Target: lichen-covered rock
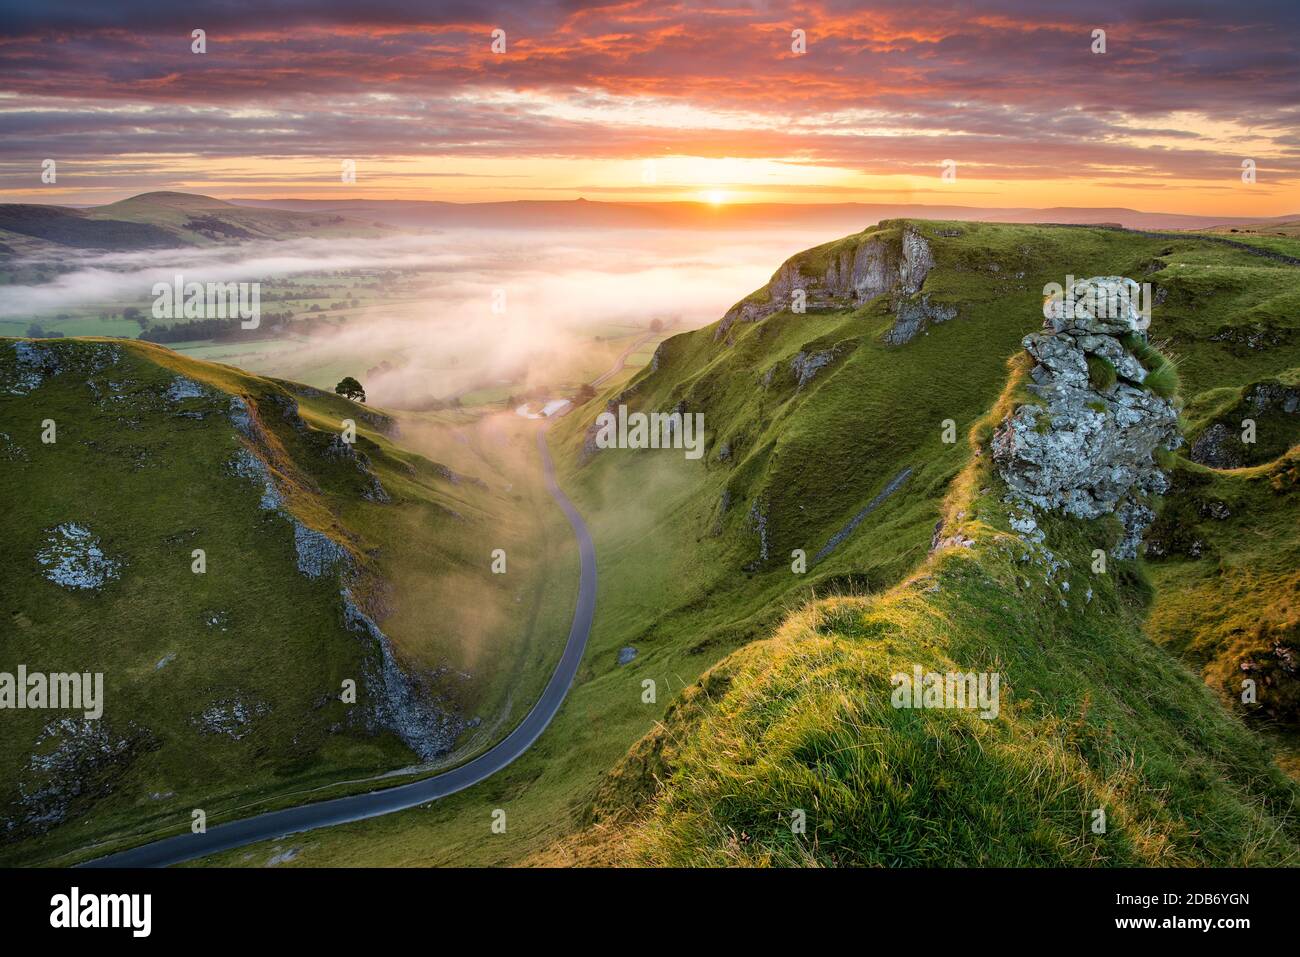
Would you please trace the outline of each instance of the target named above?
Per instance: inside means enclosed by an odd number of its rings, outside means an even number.
[[[957,307],[932,304],[928,295],[898,300],[894,303],[895,322],[883,337],[885,342],[892,345],[902,345],[909,342],[932,325],[949,321],[957,317]]]
[[[247,448],[241,448],[229,464],[229,468],[232,474],[251,480],[260,485],[262,490],[260,506],[263,510],[276,510],[282,506],[283,500],[269,466],[262,458]]]
[[[1289,447],[1300,433],[1296,424],[1290,424],[1290,416],[1300,415],[1300,387],[1274,378],[1253,383],[1242,390],[1240,401],[1208,425],[1192,443],[1188,456],[1199,464],[1215,468],[1226,469],[1257,465],[1276,457]],[[1247,419],[1255,423],[1256,435],[1246,438]]]
[[[187,399],[207,397],[208,393],[203,385],[183,375],[178,375],[169,383],[166,394],[168,399],[173,402],[179,402]]]
[[[744,566],[749,570],[756,569],[768,560],[769,554],[769,532],[767,508],[760,498],[755,498],[746,517],[746,526],[753,529],[757,535],[759,546],[758,558]]]
[[[16,373],[6,384],[6,390],[11,394],[21,396],[29,394],[41,385],[47,376],[57,374],[59,370],[57,355],[33,343],[20,341],[13,344],[13,348],[16,358]]]
[[[204,734],[225,736],[237,741],[245,737],[253,730],[252,723],[254,718],[269,711],[267,706],[259,702],[248,702],[236,697],[221,700],[213,703],[191,719],[192,723]]]
[[[323,447],[322,454],[328,459],[342,461],[350,461],[363,478],[362,497],[371,502],[382,504],[391,503],[391,498],[378,477],[371,469],[370,460],[366,453],[356,449],[354,444],[345,440],[341,434],[334,434]],[[435,468],[454,484],[459,484],[463,478],[444,466],[435,464]]]
[[[256,429],[249,404],[242,396],[233,395],[230,400],[228,410],[229,417],[239,433],[246,438],[253,439],[257,437]]]
[[[1246,447],[1241,441],[1239,429],[1233,429],[1223,423],[1213,423],[1194,441],[1188,453],[1192,461],[1214,468],[1227,469],[1244,466],[1247,462]]]
[[[1279,411],[1289,414],[1300,412],[1300,387],[1287,385],[1274,380],[1255,383],[1243,391],[1243,400],[1255,412]]]
[[[74,372],[86,376],[97,374],[120,360],[122,350],[115,344],[78,341],[57,342],[17,340],[12,345],[12,356],[0,356],[0,392],[23,397],[41,386],[47,378],[67,372]]]
[[[992,441],[994,460],[1013,500],[1023,506],[1089,519],[1115,513],[1125,528],[1113,556],[1131,559],[1154,513],[1140,501],[1146,495],[1163,493],[1169,483],[1153,457],[1158,449],[1173,450],[1181,444],[1173,403],[1132,383],[1144,379],[1145,371],[1117,337],[1139,329],[1136,309],[1119,311],[1119,319],[1095,315],[1091,309],[1082,307],[1068,315],[1048,311],[1044,332],[1028,335],[1022,344],[1035,360],[1029,389],[1042,402],[1021,404],[996,430]],[[1103,356],[1120,371],[1121,379],[1101,388],[1089,383],[1087,355]],[[1121,279],[1102,277],[1080,283],[1100,296],[1109,295]],[[1032,517],[1022,515],[1020,520],[1032,523]]]
[[[121,562],[108,558],[103,551],[98,538],[85,526],[70,522],[55,527],[47,531],[46,545],[38,551],[36,558],[48,580],[63,587],[76,590],[97,590],[120,575]]]
[[[1079,280],[1059,298],[1048,301],[1044,306],[1045,328],[1051,333],[1069,333],[1076,336],[1091,334],[1115,336],[1143,330],[1146,324],[1140,310],[1141,300],[1141,286],[1127,277],[1107,276]]]
[[[342,593],[345,626],[354,633],[373,642],[363,676],[368,694],[370,724],[394,731],[421,759],[429,760],[451,750],[457,737],[469,725],[454,710],[443,706],[432,686],[434,676],[403,668],[397,660],[390,640],[374,621],[358,607],[350,591],[343,589]]]
[[[152,733],[129,721],[119,732],[107,720],[64,717],[50,722],[41,729],[28,758],[27,766],[17,774],[11,799],[0,822],[8,840],[42,834],[112,792],[139,754],[158,748],[159,742]]]
[[[796,390],[800,390],[823,368],[831,363],[836,358],[836,351],[832,349],[810,353],[801,351],[791,360],[791,370],[797,381]]]
[[[294,537],[298,571],[310,578],[319,578],[335,570],[341,564],[349,563],[349,554],[346,548],[323,533],[294,521]]]

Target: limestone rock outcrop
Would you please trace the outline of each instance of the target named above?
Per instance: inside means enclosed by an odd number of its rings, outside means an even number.
[[[1043,331],[1026,336],[1022,344],[1035,362],[1027,389],[1038,400],[1022,404],[997,427],[992,442],[994,461],[1014,501],[1030,510],[1057,511],[1087,520],[1117,514],[1125,531],[1111,553],[1116,558],[1132,558],[1154,514],[1143,499],[1165,491],[1169,482],[1154,458],[1158,449],[1172,450],[1182,445],[1174,403],[1142,387],[1147,371],[1120,338],[1145,329],[1132,297],[1112,295],[1129,281],[1115,277],[1095,277],[1075,285],[1076,294],[1086,301],[1114,303],[1114,308],[1097,308],[1079,303],[1049,302]],[[1114,374],[1100,381],[1090,375],[1089,358],[1104,360]]]
[[[819,276],[805,255],[795,256],[780,267],[769,282],[765,299],[751,297],[735,305],[725,314],[714,335],[714,341],[723,340],[735,322],[757,322],[791,306],[795,290],[802,290],[806,297],[806,306],[811,309],[825,307],[844,308],[857,306],[887,294],[903,300],[919,292],[935,262],[929,242],[910,226],[903,231],[901,246],[876,238],[838,249]]]

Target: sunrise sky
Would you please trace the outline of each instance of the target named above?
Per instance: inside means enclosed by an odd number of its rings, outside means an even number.
[[[229,198],[370,198],[478,201],[577,198],[618,201],[951,203],[974,206],[1123,206],[1173,212],[1268,216],[1300,212],[1300,3],[1137,2],[839,3],[447,3],[386,0],[317,3],[4,0],[0,11],[0,202],[101,203],[153,189],[189,190]],[[57,183],[40,182],[45,158],[57,159]],[[206,30],[206,53],[191,52],[195,28]],[[1256,163],[1257,182],[1242,183],[1244,159]],[[342,183],[342,161],[355,162],[356,183]],[[806,53],[793,52],[793,30],[805,31]],[[505,53],[492,52],[495,29],[505,30]],[[943,161],[956,161],[955,182],[941,179]],[[1105,30],[1106,53],[1093,53],[1096,29]]]

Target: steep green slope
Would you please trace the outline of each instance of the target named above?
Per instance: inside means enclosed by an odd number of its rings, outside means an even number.
[[[1152,637],[1175,650],[1201,670],[1206,682],[1230,706],[1268,726],[1294,733],[1300,726],[1300,533],[1300,447],[1294,447],[1278,459],[1258,467],[1221,471],[1181,461],[1160,518],[1148,536],[1146,553],[1157,594],[1146,626]],[[1247,680],[1254,686],[1245,698]]]
[[[925,554],[944,488],[970,454],[957,438],[992,405],[1005,385],[1005,360],[1041,321],[1042,288],[1071,274],[1134,275],[1154,284],[1154,337],[1176,356],[1187,394],[1282,372],[1300,357],[1300,337],[1293,333],[1300,305],[1297,271],[1240,253],[1101,230],[975,224],[894,222],[801,254],[790,261],[806,275],[822,275],[829,262],[875,241],[900,252],[905,230],[925,239],[934,261],[917,296],[881,295],[860,306],[837,301],[800,315],[781,308],[757,322],[735,321],[673,338],[662,345],[653,364],[604,407],[667,411],[677,408],[704,414],[708,448],[704,463],[672,463],[670,451],[592,450],[590,424],[601,405],[592,402],[565,421],[575,483],[595,512],[616,512],[634,476],[653,476],[691,466],[689,501],[659,514],[680,546],[664,555],[664,577],[673,579],[674,602],[688,610],[705,594],[716,608],[734,594],[741,608],[767,604],[794,587],[849,588],[893,582]],[[956,317],[926,326],[903,346],[887,340],[919,299],[931,308],[955,310]],[[1221,334],[1254,323],[1273,323],[1279,334],[1267,349],[1247,350]],[[807,553],[808,574],[797,579],[789,570],[795,548]],[[770,297],[769,286],[748,301]]]
[[[1041,284],[1091,272],[1148,277],[1154,288],[1153,338],[1176,357],[1184,388],[1193,396],[1271,375],[1288,380],[1286,370],[1297,354],[1300,282],[1294,269],[1257,263],[1237,252],[1186,242],[1153,241],[1129,234],[1031,227],[977,227],[922,223],[912,227],[931,244],[936,265],[917,292],[930,295],[930,305],[955,306],[958,313],[897,349],[885,341],[906,312],[907,297],[880,297],[859,309],[827,318],[845,322],[826,336],[823,315],[796,315],[781,309],[746,328],[739,322],[673,340],[661,352],[658,370],[649,370],[620,401],[663,410],[686,396],[685,408],[711,411],[717,438],[737,428],[758,436],[759,455],[739,456],[728,481],[743,477],[740,503],[760,501],[770,505],[767,527],[775,541],[769,578],[789,580],[788,549],[827,539],[826,504],[836,505],[840,515],[874,501],[899,466],[917,464],[903,486],[871,512],[856,532],[867,547],[854,556],[852,536],[842,545],[853,558],[850,570],[824,573],[826,583],[857,582],[855,571],[874,583],[891,581],[881,562],[908,544],[914,562],[924,556],[938,506],[937,492],[970,453],[965,447],[942,448],[939,420],[949,416],[963,427],[985,412],[1007,381],[999,361],[1014,352],[1019,336],[1040,324]],[[673,780],[654,803],[664,828],[653,838],[640,834],[642,859],[720,862],[730,851],[693,856],[685,850],[695,841],[717,848],[688,822],[679,835],[664,823],[734,800],[746,815],[756,810],[747,796],[767,750],[779,743],[763,734],[764,723],[785,710],[819,712],[828,721],[838,696],[852,695],[852,684],[814,690],[817,671],[801,653],[795,659],[806,671],[772,662],[783,653],[766,645],[749,647],[719,666],[722,678],[707,677],[684,694],[686,719],[642,741],[627,764],[614,774],[593,816],[599,822],[619,818],[619,808],[638,794],[621,790],[620,783]],[[1067,656],[1105,633],[1110,646],[1105,672],[1117,674],[1121,660],[1156,661],[1172,683],[1183,666],[1155,652],[1140,630],[1146,607],[1139,588],[1114,595],[1106,614],[1079,622],[1051,607],[1031,621],[997,621],[987,604],[1021,609],[1025,596],[994,589],[992,595],[923,596],[928,603],[960,602],[959,608],[928,608],[922,618],[940,616],[952,626],[962,621],[966,650],[982,643],[994,654],[1021,641],[1045,642],[1045,632],[1068,637],[1058,655]],[[774,412],[764,389],[753,383],[774,358],[816,352],[853,337],[829,365],[831,379],[809,398],[797,386],[780,395]],[[1132,853],[1079,848],[1055,860],[1225,861],[1231,858],[1229,843],[1165,853]],[[1069,690],[1062,701],[1077,701],[1080,695],[1121,694],[1124,682],[1092,689],[1086,681],[1070,689],[1048,687],[1063,658],[1049,656],[1020,678],[1038,696],[1051,697]],[[1296,525],[1281,501],[1269,501],[1258,511],[1287,545],[1274,541],[1271,567],[1295,569]],[[972,857],[955,832],[931,852],[930,861],[1053,860],[1052,855],[1023,846],[1007,856]],[[874,237],[871,231],[794,257],[802,275],[823,275],[828,263],[843,258],[843,247],[859,248]],[[1003,785],[1026,798],[1019,808],[1020,823],[1049,813],[1051,802],[1000,773],[980,784],[992,794]],[[1211,749],[1213,761],[1222,761],[1247,739],[1219,714]],[[625,833],[598,826],[585,840],[565,844],[560,855],[598,853],[602,841],[626,841]],[[1219,797],[1189,803],[1185,821],[1160,823],[1161,832],[1172,836],[1202,815],[1220,813]],[[770,785],[778,792],[808,778],[809,770],[773,758]],[[1166,691],[1178,708],[1214,709],[1203,690],[1190,695],[1184,682]],[[1260,423],[1271,447],[1293,441],[1290,423]],[[1166,750],[1163,743],[1150,752],[1171,768],[1185,764],[1195,756],[1180,749]],[[912,513],[928,507],[928,522],[913,518],[910,542],[892,515],[907,515],[910,496]],[[661,750],[694,749],[687,765],[657,764]],[[752,548],[753,530],[742,522],[733,531],[732,550]],[[909,814],[897,813],[898,840],[916,826],[921,803]],[[857,660],[856,668],[884,669],[887,658],[874,649]],[[1103,762],[1087,769],[1094,789],[1116,772]],[[768,302],[782,278],[779,271],[772,285],[749,298],[747,302]],[[784,634],[819,618],[821,605],[813,605]],[[729,674],[741,670],[753,679],[729,692]],[[948,827],[949,811],[932,807],[933,827]],[[881,861],[882,847],[862,846],[859,859]],[[993,583],[1005,579],[995,564],[978,573]],[[710,382],[731,381],[735,391],[721,398]],[[907,224],[885,224],[887,241],[909,229]],[[1265,757],[1251,765],[1247,774],[1272,773]],[[710,818],[709,826],[741,833],[745,829]],[[719,707],[707,719],[697,715],[706,700]],[[875,604],[846,600],[837,607],[876,608]],[[1069,823],[1074,834],[1083,819],[1075,807]],[[923,854],[900,852],[896,860],[920,861]],[[607,455],[657,454],[597,452],[592,469]],[[1023,283],[1014,282],[1020,261],[1027,264]],[[1207,609],[1216,607],[1213,595],[1197,595]],[[883,811],[858,808],[878,823]],[[1152,740],[1160,742],[1164,733],[1151,723]],[[865,489],[856,484],[865,473],[874,482]],[[1055,266],[1036,266],[1034,252]],[[708,767],[735,771],[709,776]],[[1249,332],[1270,330],[1263,342]],[[801,408],[800,403],[823,405],[819,411]],[[719,594],[696,578],[699,590]],[[914,633],[904,640],[913,644],[924,639]],[[1238,610],[1250,614],[1249,599]],[[797,533],[779,538],[787,527]],[[770,381],[780,381],[780,367]]]
[[[841,596],[849,604],[886,592],[924,563],[954,480],[975,458],[964,434],[993,408],[1008,386],[1007,361],[1042,323],[1042,287],[1074,276],[1125,275],[1153,283],[1153,338],[1175,357],[1186,397],[1280,375],[1300,362],[1297,270],[1193,237],[1169,240],[1104,229],[892,221],[796,256],[715,326],[670,338],[628,386],[603,393],[556,425],[554,438],[566,453],[565,487],[580,506],[596,540],[599,574],[597,614],[586,662],[560,716],[531,753],[486,783],[422,810],[297,837],[295,865],[625,861],[633,835],[621,814],[650,812],[637,772],[619,756],[663,747],[645,733],[708,700],[695,682],[732,651],[770,636],[788,614],[819,596]],[[1039,629],[1081,632],[1019,674],[1017,692],[1085,650],[1086,636],[1103,637],[1106,663],[1136,655],[1169,680],[1172,712],[1210,719],[1231,747],[1163,744],[1160,759],[1218,769],[1243,742],[1183,665],[1143,643],[1136,631],[1147,608],[1133,563],[1114,569],[1129,585],[1107,585],[1103,619],[1043,607],[1004,634],[983,635],[990,613],[979,609],[961,654],[979,642],[1009,655],[1015,639],[1037,647]],[[697,462],[680,450],[596,448],[596,414],[621,404],[633,411],[703,413],[707,453]],[[1241,819],[1265,820],[1261,794],[1281,786],[1263,758],[1241,767],[1274,783],[1227,809]],[[843,284],[856,271],[866,284],[897,276],[896,286],[865,302]],[[1094,789],[1112,766],[1072,761],[1074,780]],[[996,589],[982,598],[996,611],[1042,597],[1032,588],[1019,597]],[[754,708],[779,709],[786,691],[755,684]],[[1229,798],[1189,795],[1186,815],[1200,815]],[[809,295],[805,314],[786,309],[796,278]],[[509,832],[487,837],[493,808],[509,811]],[[1185,851],[1202,859],[1225,859],[1220,842]],[[771,644],[761,644],[738,653],[758,669]],[[933,262],[919,282],[920,246],[908,234],[923,240]],[[1152,735],[1196,733],[1167,722],[1153,725]],[[806,554],[807,572],[793,570],[795,548]],[[270,859],[275,846],[253,849],[249,860]],[[986,778],[986,796],[1012,776]],[[1005,570],[992,565],[983,576],[1001,583]],[[1158,826],[1176,838],[1180,826],[1171,818]],[[240,863],[245,855],[231,853],[212,862]],[[713,731],[683,727],[694,741]],[[1258,327],[1274,333],[1250,344]],[[672,774],[650,762],[646,774]],[[1076,697],[1087,687],[1060,685]]]
[[[0,489],[8,506],[0,519],[1,671],[103,673],[104,717],[87,722],[74,710],[0,711],[0,806],[5,836],[0,858],[12,864],[50,860],[63,850],[85,857],[93,842],[115,842],[188,825],[192,809],[203,808],[213,823],[257,802],[301,800],[303,789],[365,778],[422,761],[458,761],[501,736],[535,697],[560,644],[532,626],[544,601],[540,586],[573,579],[568,545],[548,516],[534,461],[508,472],[480,469],[492,485],[403,448],[390,416],[319,391],[181,357],[159,346],[111,340],[0,341]],[[511,549],[511,575],[491,575],[488,539]],[[356,683],[355,703],[342,700],[346,682]],[[355,445],[342,439],[349,419],[356,427]]]
[[[1062,520],[1048,522],[1046,543],[1066,571],[1042,577],[1047,563],[1011,531],[1001,480],[988,468],[988,428],[975,434],[981,454],[955,488],[945,529],[964,545],[942,548],[907,581],[876,598],[821,600],[792,615],[773,638],[747,646],[708,672],[611,775],[596,804],[596,820],[617,834],[618,861],[663,864],[820,864],[1014,866],[1295,864],[1300,858],[1299,790],[1273,763],[1265,746],[1229,716],[1182,663],[1150,642],[1141,631],[1150,591],[1136,569],[1122,564],[1101,575],[1091,572],[1093,548],[1106,548],[1112,537],[1101,524]],[[973,710],[895,708],[891,675],[911,673],[918,664],[924,671],[1000,674],[1000,715],[987,721]],[[595,844],[612,840],[593,828]]]

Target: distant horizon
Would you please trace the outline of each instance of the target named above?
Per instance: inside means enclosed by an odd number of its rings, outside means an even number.
[[[830,209],[856,207],[887,208],[906,206],[940,209],[963,209],[976,212],[989,211],[1046,212],[1055,210],[1110,211],[1162,216],[1213,219],[1228,221],[1254,222],[1300,218],[1300,210],[1258,216],[1228,215],[1197,211],[1177,211],[1137,207],[1058,204],[1047,206],[997,205],[971,205],[958,203],[910,202],[886,202],[855,200],[835,200],[802,202],[753,200],[712,203],[705,199],[614,200],[581,196],[564,199],[461,200],[364,196],[351,195],[335,197],[284,195],[261,197],[241,195],[220,195],[197,188],[144,190],[92,203],[55,202],[48,200],[4,200],[0,205],[49,205],[76,208],[96,208],[155,194],[172,194],[203,197],[231,204],[311,203],[316,204],[367,203],[435,204],[467,207],[516,204],[542,204],[565,205],[579,202],[620,207],[657,207],[686,206],[722,211],[730,209],[784,207],[802,209]]]
[[[0,202],[100,205],[148,190],[196,191],[253,200],[289,197],[477,203],[525,200],[831,205],[845,201],[1006,208],[1157,208],[1172,214],[1268,219],[1300,209],[1300,66],[1294,54],[1300,7],[1277,0],[1241,5],[1105,0],[1086,6],[994,0],[979,4],[821,1],[793,7],[729,0],[704,8],[636,0],[616,4],[371,2],[359,10],[337,3],[265,7],[251,0],[197,1],[182,8],[148,0],[103,5],[72,1],[5,10],[0,41]]]

